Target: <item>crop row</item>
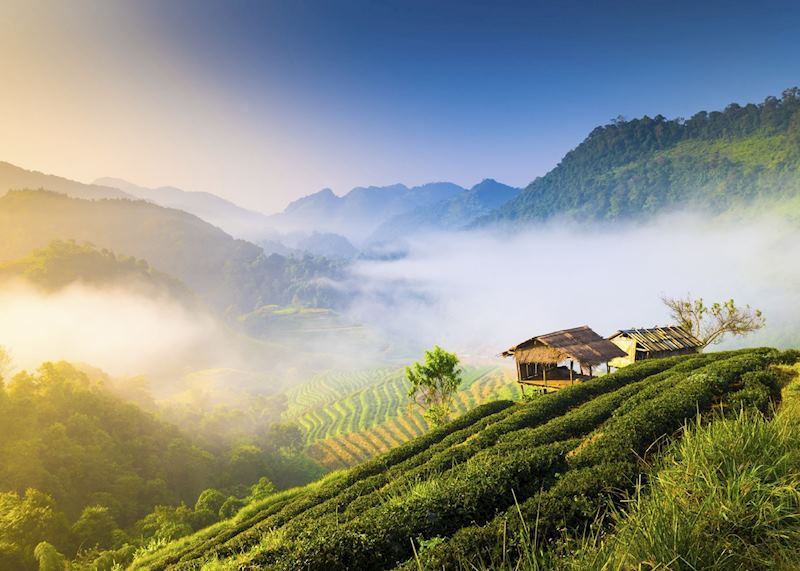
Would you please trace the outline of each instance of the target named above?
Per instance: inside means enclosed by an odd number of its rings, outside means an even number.
[[[414,438],[428,429],[427,423],[418,410],[409,410],[408,386],[401,371],[376,370],[369,381],[364,381],[371,376],[365,370],[355,374],[355,381],[338,372],[318,377],[290,394],[290,407],[287,417],[300,425],[306,436],[306,445],[311,446],[318,442],[326,442],[312,451],[312,456],[319,458],[332,455],[332,448],[345,449],[351,447],[346,441],[330,442],[325,441],[356,432],[370,431],[377,426],[387,424],[386,428],[396,433],[401,442]],[[455,412],[460,414],[489,399],[497,398],[500,390],[509,396],[514,396],[514,384],[508,380],[499,369],[488,367],[467,367],[465,371],[465,385],[455,396]],[[325,464],[329,467],[347,465],[365,459],[385,450],[376,441],[368,454],[342,457],[350,459],[340,464]],[[312,402],[308,392],[312,390],[319,390],[322,394],[309,408],[303,409],[300,404]],[[374,440],[374,435],[364,434],[363,438]],[[339,386],[337,398],[330,397]],[[392,419],[397,419],[396,423],[390,425]]]
[[[345,473],[345,478],[300,497],[281,510],[274,513],[264,513],[260,522],[244,522],[238,529],[250,528],[236,537],[235,529],[216,540],[206,541],[192,553],[184,554],[181,558],[188,563],[198,552],[223,556],[239,553],[258,544],[263,534],[292,522],[302,523],[331,513],[340,514],[351,502],[357,511],[359,504],[379,501],[374,492],[397,480],[418,478],[431,471],[429,467],[446,464],[448,455],[455,454],[468,443],[480,442],[488,447],[502,434],[541,423],[560,415],[596,396],[669,369],[681,363],[682,359],[667,359],[638,364],[592,382],[574,386],[525,406],[503,407],[493,414],[481,417],[484,411],[493,405],[487,405],[469,413],[446,427],[427,434],[369,462],[356,467]],[[450,432],[439,437],[443,430]]]
[[[744,390],[763,395],[763,389],[773,396],[778,396],[776,376],[764,370],[770,359],[770,353],[755,351],[712,363],[685,376],[677,382],[673,379],[660,383],[660,391],[646,391],[650,397],[630,399],[605,422],[592,431],[573,452],[567,455],[567,469],[550,488],[535,491],[528,499],[512,507],[486,524],[464,526],[447,540],[423,553],[420,561],[408,561],[403,567],[409,570],[420,564],[425,568],[460,568],[477,560],[498,561],[509,554],[500,553],[501,549],[513,549],[515,542],[538,541],[545,544],[566,529],[582,529],[596,517],[599,509],[609,500],[633,489],[642,470],[641,459],[655,452],[654,445],[666,434],[670,434],[679,429],[688,418],[717,404],[739,402]],[[535,536],[533,530],[526,526],[526,522],[536,522]]]
[[[496,514],[512,507],[515,493],[527,510],[539,498],[558,504],[551,496],[560,490],[577,489],[581,474],[613,472],[610,466],[629,477],[635,470],[635,455],[696,410],[714,405],[725,392],[757,394],[756,380],[741,381],[746,371],[763,369],[768,351],[741,353],[723,353],[645,362],[522,405],[489,404],[472,411],[445,427],[430,432],[372,460],[306,488],[284,502],[267,505],[261,510],[245,508],[247,514],[214,532],[150,558],[143,567],[160,568],[178,563],[177,568],[193,568],[208,557],[236,557],[242,566],[288,569],[387,568],[411,557],[411,538],[450,537],[441,547],[424,552],[435,562],[459,552],[459,536],[484,537],[484,549],[492,544]],[[586,483],[585,487],[604,486],[605,479]],[[635,434],[647,435],[636,441]]]

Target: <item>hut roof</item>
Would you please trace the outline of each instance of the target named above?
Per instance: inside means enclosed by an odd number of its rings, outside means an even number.
[[[521,362],[555,363],[570,358],[588,365],[596,365],[627,354],[621,349],[586,326],[558,331],[533,337],[503,352],[503,356],[514,356]]]
[[[702,347],[702,342],[684,329],[677,326],[669,326],[665,327],[657,327],[642,329],[634,329],[620,330],[608,339],[613,339],[620,336],[628,337],[636,341],[639,346],[644,350],[654,352],[673,351],[698,348]]]

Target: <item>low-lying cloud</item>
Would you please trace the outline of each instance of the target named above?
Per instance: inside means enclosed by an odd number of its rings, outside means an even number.
[[[800,339],[800,308],[797,303],[800,292],[800,229],[773,217],[713,222],[699,215],[673,214],[644,225],[584,225],[554,221],[513,235],[483,231],[433,234],[411,240],[406,258],[389,261],[362,261],[354,269],[352,283],[361,293],[353,311],[361,319],[393,334],[397,338],[412,339],[419,348],[438,343],[475,356],[492,356],[515,343],[540,333],[586,324],[605,336],[621,328],[668,324],[668,313],[660,300],[661,296],[680,296],[689,292],[708,301],[721,301],[733,297],[739,305],[749,304],[764,310],[768,327],[743,342],[788,345]]]
[[[21,282],[0,286],[0,344],[8,348],[16,368],[31,369],[46,361],[64,360],[96,366],[113,375],[156,374],[179,371],[190,363],[198,364],[197,355],[205,355],[204,362],[210,358],[219,332],[213,320],[206,315],[192,311],[177,302],[147,296],[138,292],[115,288],[102,289],[76,284],[55,292],[49,293]]]

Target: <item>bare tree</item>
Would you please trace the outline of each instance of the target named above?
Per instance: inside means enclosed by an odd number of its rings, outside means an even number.
[[[703,347],[720,342],[726,334],[741,336],[759,330],[764,326],[766,321],[761,311],[748,305],[738,308],[732,298],[722,303],[714,303],[709,306],[705,304],[702,298],[693,299],[689,294],[683,298],[662,297],[662,301],[669,309],[673,320],[680,326],[695,336],[703,343]]]

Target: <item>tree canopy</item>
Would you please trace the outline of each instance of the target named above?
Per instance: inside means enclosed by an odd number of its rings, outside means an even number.
[[[425,352],[423,363],[417,362],[405,368],[405,375],[411,386],[408,395],[415,404],[423,408],[425,417],[434,425],[439,426],[448,420],[452,410],[453,396],[462,382],[461,370],[459,366],[459,358],[454,354],[448,352],[437,345],[431,350]]]

